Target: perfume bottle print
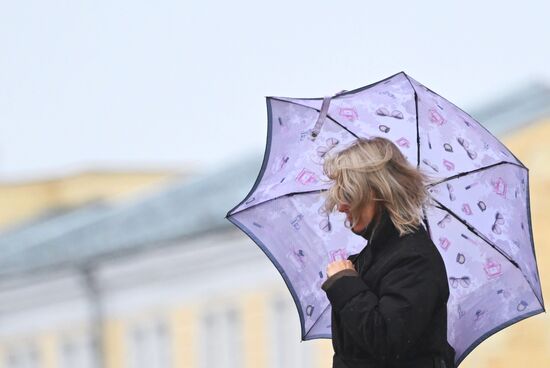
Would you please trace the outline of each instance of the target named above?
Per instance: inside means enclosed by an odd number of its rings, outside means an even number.
[[[497,278],[502,275],[502,269],[501,264],[495,261],[491,258],[487,258],[484,267],[485,272],[488,278],[488,279],[492,279]]]
[[[504,196],[506,195],[506,192],[507,186],[503,178],[500,177],[494,181],[492,181],[493,188],[495,193],[499,195]]]
[[[356,108],[340,108],[339,111],[339,115],[346,119],[350,122],[352,122],[358,119],[358,115],[356,110],[354,109]]]
[[[300,230],[300,225],[301,221],[303,218],[304,217],[303,214],[299,213],[296,217],[295,216],[291,222],[291,226],[292,225],[294,229],[299,230]]]
[[[301,172],[297,175],[296,180],[298,182],[304,185],[313,184],[317,183],[318,179],[315,173],[311,171],[304,168],[303,168]]]

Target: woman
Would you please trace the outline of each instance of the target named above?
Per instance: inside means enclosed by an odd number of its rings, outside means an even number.
[[[422,206],[430,204],[426,186],[433,178],[411,166],[395,144],[386,138],[377,137],[370,139],[358,139],[354,144],[324,162],[324,171],[333,184],[326,194],[325,209],[330,212],[336,209],[346,214],[346,225],[356,234],[368,240],[367,246],[359,253],[329,264],[327,268],[327,279],[322,286],[332,306],[332,320],[333,368],[405,367],[410,368],[454,367],[454,350],[447,341],[447,303],[449,291],[445,266],[441,256],[422,224]]]

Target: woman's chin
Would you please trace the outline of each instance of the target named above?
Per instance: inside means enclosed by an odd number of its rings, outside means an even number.
[[[365,229],[363,228],[361,228],[357,226],[351,228],[352,232],[358,235]]]

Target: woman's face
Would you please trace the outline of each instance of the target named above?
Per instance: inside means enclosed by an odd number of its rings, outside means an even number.
[[[365,229],[375,216],[375,205],[374,201],[370,201],[365,207],[364,206],[361,212],[357,223],[352,229],[353,231],[358,233]],[[346,214],[348,221],[352,222],[350,211],[349,213],[350,206],[346,204],[338,204],[338,211]]]

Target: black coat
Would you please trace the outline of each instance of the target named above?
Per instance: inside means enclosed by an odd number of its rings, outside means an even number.
[[[332,332],[332,344],[334,349],[333,368],[389,368],[404,367],[411,368],[454,367],[455,352],[447,340],[447,302],[449,295],[449,288],[445,266],[442,257],[423,226],[419,226],[415,232],[400,236],[385,210],[380,214],[380,225],[375,229],[373,220],[361,235],[370,242],[360,253],[349,256],[357,271],[349,269],[340,271],[328,278],[322,286],[332,306],[331,326]]]

